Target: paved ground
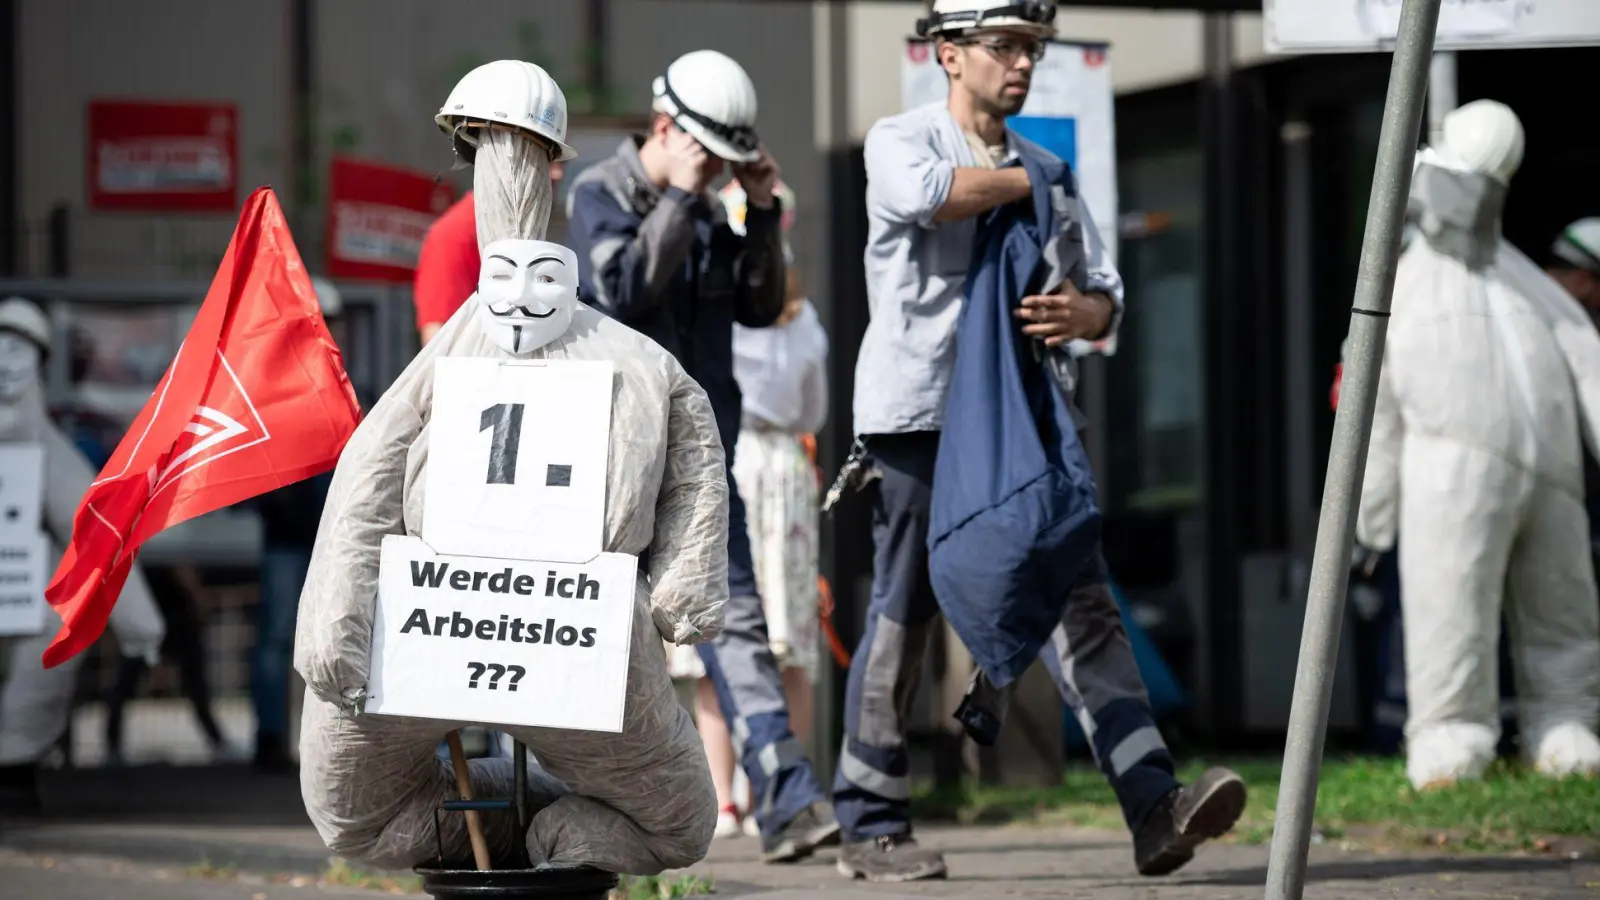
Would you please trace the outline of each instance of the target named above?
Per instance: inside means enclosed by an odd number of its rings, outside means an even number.
[[[46,784],[47,819],[0,822],[0,900],[285,900],[320,896],[377,897],[376,891],[318,883],[331,859],[304,818],[295,777],[253,778],[237,770],[153,769],[120,772],[86,770],[52,777]],[[1214,845],[1177,876],[1156,880],[1135,877],[1126,834],[1017,826],[926,830],[924,840],[948,853],[950,880],[897,886],[851,885],[834,871],[832,850],[801,866],[773,867],[755,863],[756,842],[743,838],[717,843],[709,859],[692,870],[713,877],[718,897],[759,897],[763,900],[889,900],[896,897],[1094,898],[1098,900],[1226,900],[1261,897],[1267,854],[1265,846]],[[1306,897],[1313,900],[1470,899],[1600,898],[1600,861],[1552,856],[1462,857],[1420,853],[1376,853],[1331,843],[1314,847]]]
[[[719,842],[708,860],[690,871],[712,876],[718,897],[821,898],[836,900],[906,897],[1093,897],[1099,900],[1205,900],[1261,897],[1267,848],[1224,844],[1211,847],[1179,875],[1159,880],[1134,877],[1125,837],[1112,833],[1009,827],[927,830],[925,841],[946,851],[952,875],[948,881],[895,886],[850,885],[834,872],[832,852],[797,866],[766,867],[754,861],[755,842],[747,839]],[[127,823],[10,823],[0,835],[0,898],[218,900],[279,900],[315,892],[372,896],[373,892],[316,883],[331,862],[313,832],[305,826],[173,825]],[[1333,846],[1315,847],[1307,897],[1328,900],[1371,900],[1375,898],[1600,898],[1600,863],[1544,857],[1453,858],[1442,855],[1377,854]]]

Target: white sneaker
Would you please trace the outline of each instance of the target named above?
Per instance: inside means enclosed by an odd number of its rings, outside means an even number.
[[[753,838],[760,838],[760,829],[759,825],[752,814],[747,813],[742,822],[743,833],[747,836]]]
[[[719,813],[713,837],[718,839],[733,838],[741,835],[740,821],[734,812],[722,809]]]

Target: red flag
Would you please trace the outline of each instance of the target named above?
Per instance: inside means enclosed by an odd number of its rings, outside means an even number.
[[[65,624],[43,656],[46,667],[56,666],[90,646],[102,634],[140,546],[151,536],[176,524],[331,469],[358,422],[361,413],[338,350],[322,319],[315,294],[273,191],[260,187],[247,199],[238,225],[199,313],[166,373],[77,509],[71,541],[45,595]]]

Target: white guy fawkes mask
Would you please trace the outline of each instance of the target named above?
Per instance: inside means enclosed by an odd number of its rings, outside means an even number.
[[[39,347],[26,337],[8,330],[0,330],[0,400],[14,400],[22,395],[33,384],[38,381],[41,356]]]
[[[563,245],[537,240],[507,239],[492,242],[484,248],[477,292],[479,300],[479,322],[484,331],[497,346],[514,355],[527,354],[554,341],[569,329],[578,299],[578,262],[575,252]]]

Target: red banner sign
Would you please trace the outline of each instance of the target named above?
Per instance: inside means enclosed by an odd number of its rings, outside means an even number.
[[[91,100],[88,111],[88,197],[90,209],[105,211],[196,212],[237,211],[238,114],[235,105],[226,103],[168,103],[133,101]]]
[[[425,234],[433,222],[455,200],[452,186],[437,182],[429,175],[373,162],[336,157],[331,163],[326,243],[329,277],[409,283],[412,278]]]

